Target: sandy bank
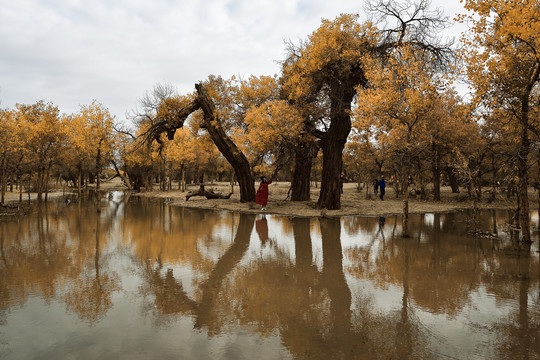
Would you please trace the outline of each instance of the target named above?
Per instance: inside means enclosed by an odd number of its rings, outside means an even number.
[[[397,199],[393,189],[388,189],[384,201],[372,195],[367,199],[365,189],[358,193],[355,183],[345,183],[344,190],[341,200],[341,210],[322,210],[315,208],[319,193],[319,188],[313,188],[311,192],[311,201],[297,202],[286,200],[290,182],[279,182],[269,185],[269,201],[265,213],[272,214],[307,217],[328,216],[347,216],[351,215],[374,216],[384,216],[401,214],[403,210],[403,200]],[[142,192],[136,196],[165,198],[168,205],[210,209],[219,209],[247,213],[262,213],[260,206],[253,203],[241,203],[239,199],[239,191],[236,186],[230,199],[207,199],[203,197],[193,197],[186,201],[184,196],[188,193],[175,190],[163,192],[162,191]],[[453,194],[449,187],[442,187],[441,192],[441,201],[437,202],[430,200],[420,200],[420,196],[411,198],[409,204],[409,213],[427,213],[450,212],[472,208],[473,204],[464,194]],[[487,194],[485,200],[478,204],[481,209],[510,209],[515,207],[515,202],[506,198],[506,194],[498,194],[496,200],[490,203],[487,202]],[[227,194],[231,192],[231,186],[226,183],[216,183],[206,187],[220,193]],[[196,190],[198,186],[189,186],[188,190]],[[531,195],[531,201],[535,200],[537,195]]]
[[[296,202],[286,200],[290,182],[275,182],[269,186],[269,202],[265,213],[292,216],[310,217],[325,216],[347,216],[351,215],[374,216],[384,216],[401,214],[403,210],[403,200],[397,199],[393,189],[389,188],[383,202],[372,194],[367,198],[365,189],[358,192],[355,183],[344,183],[344,192],[341,199],[341,210],[322,210],[315,208],[319,193],[319,188],[312,188],[310,201]],[[132,193],[133,196],[164,198],[168,205],[209,209],[220,209],[236,212],[261,214],[260,206],[253,203],[241,203],[239,199],[239,190],[236,185],[230,199],[207,199],[203,197],[193,197],[186,201],[185,197],[187,193],[176,190]],[[472,208],[473,204],[464,193],[453,194],[449,187],[441,187],[441,201],[421,200],[419,196],[410,198],[409,207],[410,213],[431,213],[452,212]],[[508,199],[505,194],[497,194],[496,200],[488,203],[487,196],[477,205],[482,209],[511,209],[516,206],[514,198]],[[102,184],[103,191],[123,191],[127,189],[121,185],[119,178]],[[229,183],[215,183],[206,187],[216,192],[226,194],[232,191]],[[16,203],[19,198],[18,192],[6,192],[6,203]],[[531,187],[530,193],[531,209],[535,209],[538,199],[538,193],[534,192]],[[51,191],[48,198],[53,199],[63,195],[64,191]],[[190,185],[187,190],[198,190],[198,185]],[[36,200],[36,194],[33,193],[29,195],[32,200]],[[23,194],[23,200],[28,201],[28,194]]]

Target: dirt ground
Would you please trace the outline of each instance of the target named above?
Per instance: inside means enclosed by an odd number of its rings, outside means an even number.
[[[276,182],[269,185],[269,200],[265,213],[304,217],[357,215],[370,216],[385,216],[403,213],[403,201],[397,198],[394,189],[388,187],[384,202],[373,194],[373,190],[369,189],[367,197],[365,188],[359,192],[356,183],[345,183],[341,201],[341,209],[337,210],[316,209],[316,204],[320,189],[311,187],[311,201],[299,202],[294,202],[287,200],[287,194],[290,186],[289,182]],[[240,203],[239,198],[239,189],[235,186],[233,195],[228,199],[207,199],[203,197],[192,197],[186,202],[185,197],[186,193],[175,190],[165,192],[157,191],[139,193],[138,196],[144,196],[165,198],[170,205],[211,209],[224,209],[237,212],[252,213],[262,213],[260,206],[253,203]],[[441,187],[441,201],[421,200],[419,196],[411,197],[409,203],[409,213],[425,213],[448,212],[472,208],[473,202],[467,199],[467,195],[463,193],[453,194],[450,187]],[[488,193],[477,206],[486,209],[510,209],[516,207],[514,197],[507,199],[506,194],[497,194],[496,199],[488,203]],[[216,183],[206,186],[207,191],[211,189],[217,193],[228,194],[232,191],[229,183]],[[538,195],[531,190],[530,199],[531,205],[538,200]],[[187,190],[197,190],[199,186],[193,185]]]
[[[403,210],[403,201],[396,198],[395,190],[388,188],[384,201],[375,196],[370,188],[367,197],[365,188],[359,192],[356,183],[345,183],[341,201],[341,210],[316,209],[316,203],[320,189],[312,187],[310,201],[296,202],[286,200],[290,182],[275,182],[269,185],[269,201],[265,213],[272,214],[307,217],[360,215],[369,216],[385,216],[397,214],[401,214]],[[260,206],[253,203],[241,203],[239,199],[239,188],[235,185],[233,195],[228,199],[208,199],[198,196],[185,200],[186,192],[180,192],[180,190],[143,192],[132,194],[136,196],[164,198],[168,205],[210,209],[221,209],[246,213],[262,213]],[[472,208],[473,204],[467,197],[465,192],[456,194],[452,193],[449,187],[441,187],[441,201],[421,200],[419,196],[411,197],[409,203],[409,213],[426,213],[449,212],[465,209]],[[488,193],[477,206],[486,209],[510,209],[515,207],[515,197],[508,199],[505,193],[498,193],[494,201],[488,202]],[[206,190],[212,190],[217,193],[228,194],[232,191],[229,183],[215,183],[206,185]],[[102,190],[126,190],[118,178],[111,181],[102,183]],[[5,203],[16,203],[19,198],[18,192],[6,192]],[[536,208],[539,194],[530,189],[530,208]],[[61,196],[65,193],[61,188],[49,193],[49,199]],[[198,185],[189,185],[188,190],[198,190]],[[31,199],[36,200],[36,194],[31,192]],[[23,200],[28,200],[28,194],[24,193]],[[65,189],[66,194],[71,189]]]

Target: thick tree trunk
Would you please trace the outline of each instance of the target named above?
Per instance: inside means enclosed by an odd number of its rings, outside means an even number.
[[[346,85],[343,89],[332,89],[331,102],[331,110],[330,115],[331,119],[331,123],[329,128],[321,142],[321,147],[323,151],[323,164],[320,195],[318,201],[318,207],[330,210],[340,209],[340,199],[341,195],[340,188],[340,177],[342,170],[342,154],[346,141],[351,129],[351,122],[350,115],[351,102],[354,95],[354,91],[348,93]]]
[[[295,150],[295,163],[292,182],[292,190],[291,201],[306,201],[310,200],[311,171],[313,162],[313,158],[316,154],[316,150],[317,146],[313,140],[305,140],[300,142],[300,143]]]
[[[459,193],[459,185],[458,180],[455,174],[454,170],[455,169],[451,167],[447,167],[446,166],[445,171],[448,177],[452,191],[452,193]]]
[[[318,207],[322,209],[325,208],[331,210],[341,209],[340,199],[341,195],[340,190],[340,176],[342,169],[342,155],[343,147],[338,143],[334,143],[323,146],[323,164],[320,195],[318,201]]]
[[[239,184],[240,192],[240,202],[251,202],[255,201],[255,188],[253,178],[251,174],[249,162],[245,156],[232,140],[228,137],[224,130],[221,126],[221,122],[217,116],[214,104],[200,83],[196,87],[198,94],[197,101],[204,113],[204,127],[209,133],[213,141],[219,150],[231,165],[235,172],[236,178]]]
[[[301,158],[296,154],[292,183],[292,188],[291,201],[306,201],[310,200],[310,176],[312,164],[312,160],[304,161],[300,160]]]
[[[255,187],[249,163],[246,157],[236,145],[228,136],[222,127],[221,122],[216,113],[214,104],[201,84],[196,84],[197,98],[187,106],[181,109],[174,109],[149,130],[146,136],[148,140],[158,139],[162,132],[167,132],[168,137],[171,141],[177,128],[182,128],[185,120],[192,112],[202,109],[204,114],[204,120],[201,127],[207,130],[217,148],[232,166],[239,184],[240,190],[240,202],[253,202],[255,199]]]

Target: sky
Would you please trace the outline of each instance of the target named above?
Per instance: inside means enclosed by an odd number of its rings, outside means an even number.
[[[40,100],[53,103],[64,114],[78,113],[81,105],[89,105],[95,100],[107,108],[116,119],[128,125],[127,116],[137,109],[140,99],[158,83],[174,85],[181,95],[193,92],[195,83],[205,80],[209,75],[219,75],[225,78],[280,74],[279,62],[286,57],[286,40],[298,44],[319,27],[323,18],[332,20],[342,13],[356,13],[365,18],[364,2],[360,0],[158,0],[151,1],[135,0],[0,0],[0,108],[13,109],[17,103],[32,104]],[[432,0],[432,8],[439,8],[451,19],[464,10],[458,0]],[[443,37],[458,37],[463,26],[455,25],[444,31]]]

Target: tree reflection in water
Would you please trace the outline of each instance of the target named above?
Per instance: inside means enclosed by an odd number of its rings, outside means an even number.
[[[102,243],[101,239],[103,235],[101,214],[103,209],[96,213],[95,244],[93,277],[92,272],[87,265],[81,272],[80,276],[74,278],[70,285],[69,289],[64,297],[64,301],[69,309],[77,314],[81,319],[85,319],[91,324],[93,324],[106,314],[108,310],[112,307],[111,297],[113,292],[120,290],[119,283],[119,277],[115,272],[105,273],[101,273],[100,254]]]
[[[240,349],[244,344],[235,335],[241,333],[259,339],[279,339],[273,350],[297,359],[421,359],[452,357],[517,358],[539,358],[540,295],[538,291],[540,266],[536,244],[526,246],[505,233],[506,214],[492,211],[481,213],[480,223],[486,225],[483,231],[497,233],[498,239],[464,236],[467,214],[429,214],[410,217],[411,238],[400,239],[400,217],[386,217],[384,223],[378,218],[311,219],[247,215],[170,207],[158,202],[136,199],[127,204],[111,201],[99,216],[93,207],[77,204],[68,211],[52,206],[20,220],[0,223],[0,326],[11,326],[9,315],[12,309],[23,309],[29,297],[38,296],[48,305],[56,300],[93,329],[112,313],[124,317],[121,308],[133,302],[132,309],[140,309],[132,323],[141,324],[150,316],[152,329],[174,329],[178,323],[187,324],[194,334],[200,334],[219,343],[226,337]],[[126,276],[135,284],[130,292],[123,285]],[[146,339],[153,332],[141,332]],[[82,333],[89,331],[79,324]]]
[[[155,307],[162,315],[174,313],[194,316],[194,328],[207,330],[211,336],[225,332],[236,323],[267,336],[279,331],[283,343],[296,358],[310,359],[345,358],[388,358],[389,353],[395,358],[429,358],[425,348],[425,338],[420,337],[415,318],[411,319],[408,313],[408,288],[404,287],[402,312],[393,314],[371,314],[371,301],[357,303],[365,308],[356,308],[356,314],[352,313],[352,297],[343,266],[343,251],[340,240],[341,224],[339,219],[318,219],[322,244],[322,268],[319,272],[313,261],[313,252],[310,233],[311,227],[309,219],[292,219],[294,238],[295,262],[291,261],[288,253],[277,250],[275,256],[270,259],[251,258],[247,255],[255,217],[242,214],[233,242],[215,264],[206,281],[199,286],[199,299],[191,299],[184,289],[181,280],[175,279],[172,269],[164,271],[159,264],[156,268],[146,265],[147,280],[155,298]]]
[[[0,224],[2,264],[0,271],[2,279],[0,298],[1,309],[8,309],[16,303],[22,306],[30,296],[39,295],[49,303],[56,298],[64,301],[68,310],[77,314],[80,318],[92,324],[105,315],[112,305],[111,293],[119,289],[118,276],[113,270],[101,274],[100,251],[108,239],[100,240],[104,233],[108,233],[112,225],[111,221],[106,221],[105,226],[101,226],[101,217],[96,215],[96,211],[81,205],[81,200],[76,211],[67,211],[63,205],[56,203],[42,204],[34,214],[12,221]],[[11,241],[5,242],[5,233],[10,234]],[[90,238],[89,234],[93,234],[94,244],[85,240]],[[115,207],[110,207],[108,212],[116,211]],[[110,220],[106,210],[104,214]]]
[[[196,298],[188,296],[170,269],[155,280],[155,285],[170,282],[169,289],[175,293],[169,300],[178,303],[177,311],[195,317],[195,328],[206,329],[210,335],[221,334],[237,324],[267,336],[279,332],[283,343],[295,358],[313,359],[334,358],[370,358],[428,359],[461,354],[459,347],[445,345],[444,330],[421,323],[425,313],[455,317],[470,306],[476,306],[471,296],[485,286],[495,293],[503,293],[509,284],[501,284],[499,276],[506,269],[504,247],[513,243],[488,239],[456,236],[460,222],[451,215],[434,215],[430,219],[430,225],[424,216],[412,217],[411,223],[417,231],[412,238],[405,239],[395,236],[399,218],[389,218],[384,224],[377,220],[349,223],[348,231],[357,231],[362,227],[374,235],[364,246],[342,248],[342,221],[335,219],[291,219],[294,238],[294,256],[275,245],[273,257],[252,257],[248,251],[254,218],[241,216],[234,241],[208,274],[207,280],[201,283]],[[500,338],[509,339],[494,349],[489,350],[480,346],[478,351],[503,357],[520,349],[524,355],[538,354],[538,312],[527,312],[530,294],[531,269],[531,249],[523,249],[519,258],[521,262],[507,266],[510,273],[520,268],[520,287],[517,294],[508,294],[509,298],[520,298],[520,309],[516,317],[519,327],[507,326],[514,323],[500,320]],[[400,307],[394,311],[376,311],[378,299],[368,292],[351,292],[350,281],[355,278],[371,280],[383,290],[393,286],[401,289]],[[322,248],[322,268],[315,265],[311,234],[318,221]],[[260,225],[256,232],[262,242],[267,230]],[[494,229],[497,220],[491,218],[486,224]],[[164,313],[173,307],[156,304]],[[491,289],[490,282],[501,285],[504,289]],[[430,349],[434,342],[443,344]],[[349,259],[345,265],[343,254]],[[533,281],[538,285],[537,273]]]

